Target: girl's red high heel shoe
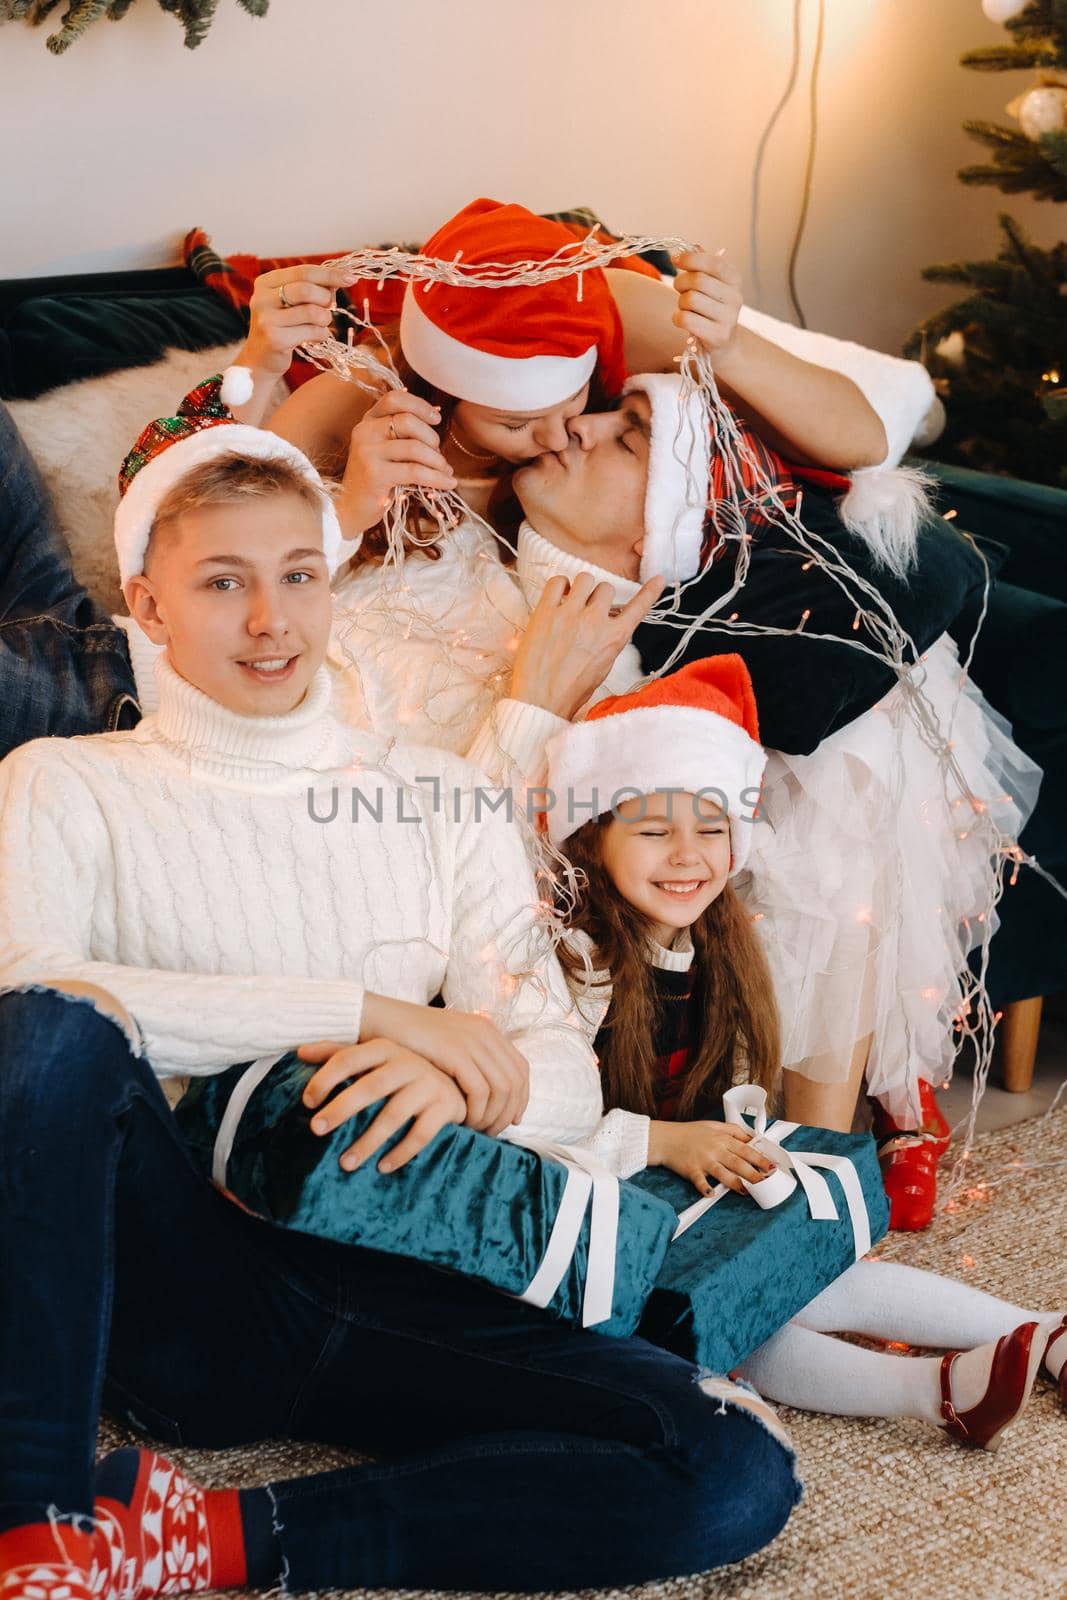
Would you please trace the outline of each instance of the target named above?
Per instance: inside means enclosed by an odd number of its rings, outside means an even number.
[[[885,1190],[890,1202],[890,1228],[899,1231],[919,1231],[929,1226],[935,1209],[937,1193],[937,1167],[950,1142],[950,1128],[935,1099],[932,1087],[926,1080],[919,1080],[919,1093],[922,1124],[918,1129],[904,1129],[875,1101],[873,1133],[880,1146],[879,1153]]]

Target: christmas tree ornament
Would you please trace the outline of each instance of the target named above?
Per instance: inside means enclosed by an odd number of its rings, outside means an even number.
[[[982,10],[984,14],[991,22],[1003,24],[1021,14],[1025,9],[1030,0],[982,0]]]
[[[965,359],[966,351],[964,335],[961,331],[955,330],[944,337],[934,346],[934,353],[947,364],[955,368],[962,368]]]
[[[1005,109],[1019,121],[1023,134],[1033,142],[1043,134],[1061,131],[1067,127],[1067,86],[1055,80],[1045,80],[1013,99]]]

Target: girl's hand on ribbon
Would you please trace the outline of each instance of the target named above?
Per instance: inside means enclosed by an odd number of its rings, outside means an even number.
[[[562,575],[550,578],[529,620],[516,654],[509,693],[511,698],[541,707],[571,721],[605,680],[617,656],[661,594],[665,583],[659,575],[649,580],[622,608],[614,609],[614,588],[606,582],[599,583],[589,573],[579,573],[570,584]]]
[[[456,489],[457,478],[441,451],[437,430],[441,420],[439,409],[406,390],[389,390],[370,408],[352,431],[338,510],[348,539],[378,524],[395,489],[408,486],[447,491]]]
[[[377,1165],[382,1174],[399,1169],[425,1148],[445,1125],[463,1123],[468,1107],[455,1081],[424,1058],[391,1040],[375,1038],[355,1045],[339,1045],[329,1042],[300,1047],[302,1060],[321,1052],[330,1052],[322,1068],[305,1087],[304,1104],[315,1109],[310,1128],[317,1136],[324,1136],[381,1099],[386,1102],[371,1124],[340,1157],[341,1168],[353,1172],[409,1123],[406,1133]],[[325,1097],[341,1084],[347,1084],[329,1100]]]
[[[679,299],[672,319],[676,326],[692,336],[713,356],[720,356],[729,349],[734,338],[743,301],[740,272],[726,256],[723,250],[713,253],[698,249],[680,255],[677,264],[680,270],[672,283]]]
[[[275,269],[256,278],[250,303],[251,320],[248,335],[235,364],[279,377],[287,371],[297,347],[304,342],[320,340],[329,332],[336,289],[344,285],[344,274],[335,267],[307,264]]]
[[[680,1122],[653,1120],[650,1125],[648,1165],[665,1166],[691,1181],[703,1197],[712,1193],[711,1178],[737,1192],[743,1192],[742,1180],[757,1182],[776,1169],[768,1158],[747,1148],[754,1135],[749,1129],[726,1123],[711,1121]]]

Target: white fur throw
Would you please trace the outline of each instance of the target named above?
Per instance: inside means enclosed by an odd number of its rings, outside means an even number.
[[[228,345],[194,352],[171,349],[159,363],[72,383],[32,400],[9,402],[9,410],[41,473],[57,511],[59,525],[70,545],[75,573],[101,605],[113,612],[124,612],[112,528],[118,497],[117,474],[122,461],[147,423],[155,417],[173,414],[183,397],[201,380],[220,371],[233,359],[239,345]]]

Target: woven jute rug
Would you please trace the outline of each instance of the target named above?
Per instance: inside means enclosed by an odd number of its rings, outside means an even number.
[[[994,1455],[959,1445],[919,1423],[841,1419],[782,1410],[796,1447],[806,1496],[775,1544],[740,1564],[702,1575],[612,1592],[649,1600],[919,1600],[1064,1600],[1067,1595],[1067,1415],[1050,1385],[1041,1377],[1028,1410]],[[1043,1310],[1067,1307],[1067,1167],[1040,1166],[1067,1157],[1067,1109],[978,1139],[957,1210],[941,1216],[924,1236],[889,1235],[877,1254],[963,1279],[1019,1304]],[[220,1452],[167,1450],[192,1478],[209,1486],[247,1486],[335,1467],[352,1458],[336,1450],[283,1442]],[[107,1424],[100,1437],[102,1450],[131,1437]]]

